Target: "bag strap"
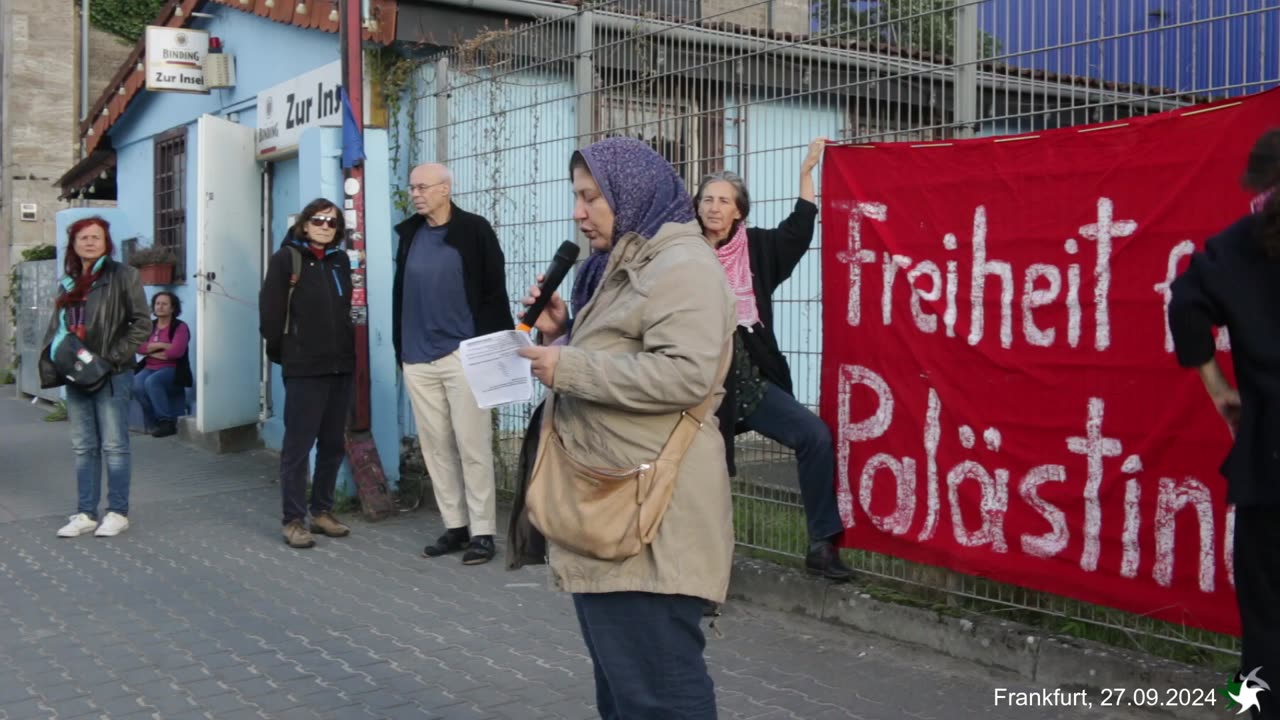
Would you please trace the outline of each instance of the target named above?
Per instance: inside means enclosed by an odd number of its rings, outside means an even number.
[[[661,450],[658,460],[673,461],[678,464],[696,436],[712,406],[717,392],[725,382],[733,356],[733,335],[731,335],[722,351],[720,362],[711,390],[707,396],[698,406],[681,412],[681,418]],[[553,430],[555,392],[547,391],[543,413],[541,438],[544,442]]]
[[[297,248],[290,246],[286,246],[291,254],[291,273],[289,281],[289,288],[286,301],[286,311],[283,335],[288,335],[290,332],[290,325],[291,303],[295,288],[299,280],[302,266],[302,254]]]
[[[679,421],[661,450],[657,462],[678,466],[691,445],[711,409],[717,391],[724,385],[733,356],[733,338],[735,333],[730,336],[722,353],[721,360],[712,389],[704,401],[692,409],[682,412]]]

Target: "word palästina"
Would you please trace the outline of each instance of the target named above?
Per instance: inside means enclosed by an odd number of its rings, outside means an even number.
[[[885,223],[890,209],[881,202],[858,202],[848,206],[848,247],[837,255],[839,261],[848,266],[849,296],[846,319],[850,326],[860,326],[867,301],[864,297],[866,266],[878,266],[882,281],[879,302],[883,324],[892,324],[894,304],[909,296],[910,314],[917,330],[932,335],[939,330],[939,308],[946,337],[956,337],[962,283],[968,286],[969,313],[967,343],[977,345],[988,331],[986,314],[994,304],[987,302],[987,292],[993,281],[999,297],[999,342],[1006,349],[1014,343],[1016,313],[1022,337],[1030,346],[1050,347],[1063,338],[1068,346],[1078,347],[1085,324],[1082,303],[1082,277],[1086,272],[1092,281],[1090,303],[1093,309],[1093,347],[1101,352],[1111,346],[1110,290],[1113,240],[1131,236],[1138,230],[1135,220],[1116,219],[1111,199],[1098,198],[1092,222],[1079,226],[1075,232],[1092,248],[1090,262],[1081,261],[1081,240],[1071,236],[1063,241],[1066,263],[1033,262],[1017,273],[1011,262],[999,259],[988,244],[988,208],[980,205],[973,212],[969,253],[959,253],[960,241],[954,233],[946,233],[940,241],[945,255],[941,260],[915,258],[887,251],[879,253],[863,246],[864,225],[869,222]],[[1057,304],[1066,305],[1066,327],[1047,327],[1036,311]]]
[[[943,435],[941,399],[934,388],[928,388],[920,450],[913,458],[866,450],[866,444],[887,434],[894,420],[897,401],[884,377],[862,365],[840,365],[837,390],[837,468],[840,511],[846,527],[855,527],[854,501],[879,531],[902,538],[914,533],[916,542],[930,541],[947,523],[957,545],[1003,553],[1015,551],[1037,558],[1056,558],[1067,552],[1073,525],[1081,528],[1079,567],[1089,573],[1099,569],[1104,523],[1122,522],[1120,576],[1137,578],[1144,550],[1155,553],[1149,567],[1152,579],[1164,588],[1173,585],[1177,522],[1189,520],[1197,522],[1198,552],[1196,571],[1198,590],[1212,594],[1216,588],[1215,541],[1220,536],[1227,579],[1231,582],[1234,508],[1227,507],[1220,534],[1209,487],[1195,477],[1143,478],[1143,462],[1138,454],[1125,454],[1122,441],[1104,433],[1106,403],[1102,397],[1089,397],[1082,412],[1084,432],[1064,439],[1061,449],[1077,458],[1074,471],[1065,463],[1045,463],[1023,470],[1016,479],[1013,470],[965,457],[948,466],[939,452]],[[1066,512],[1041,492],[1049,489],[1056,498],[1080,497],[1084,522],[1069,523]],[[1010,537],[1005,521],[1007,515],[1030,519],[1048,530]],[[1103,481],[1108,472],[1123,479],[1123,500],[1103,506]],[[998,454],[1004,441],[999,428],[987,428],[980,434],[989,456]],[[964,450],[974,450],[979,436],[973,427],[961,426],[955,429]],[[872,501],[886,482],[894,500],[891,513]],[[961,487],[968,483],[975,483],[980,499],[977,507],[962,501]],[[854,408],[855,391],[862,397],[874,397],[874,408]],[[1154,484],[1155,502],[1145,504],[1149,517],[1143,518],[1143,494],[1152,492]],[[926,507],[916,508],[921,497]]]

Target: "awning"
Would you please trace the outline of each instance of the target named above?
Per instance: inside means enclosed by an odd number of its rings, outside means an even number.
[[[74,198],[92,200],[116,200],[116,154],[110,145],[109,139],[104,139],[95,150],[79,162],[53,184],[61,188],[60,199]]]

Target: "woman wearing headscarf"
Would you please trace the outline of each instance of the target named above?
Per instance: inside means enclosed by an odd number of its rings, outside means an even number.
[[[734,358],[719,416],[731,475],[735,473],[733,436],[739,432],[754,431],[796,452],[798,463],[798,483],[806,516],[809,544],[804,564],[807,572],[834,580],[849,580],[854,573],[839,559],[838,542],[844,530],[837,508],[835,485],[835,452],[831,432],[824,422],[794,397],[790,369],[775,337],[772,294],[787,280],[812,244],[817,210],[813,172],[821,158],[826,140],[820,137],[811,143],[800,168],[800,187],[794,210],[777,228],[747,227],[751,199],[741,177],[727,170],[705,176],[693,198],[699,224],[724,269],[736,299],[737,328],[734,340]]]
[[[68,226],[62,286],[40,354],[39,367],[42,388],[66,385],[66,403],[79,496],[77,511],[57,533],[57,537],[72,538],[91,532],[100,537],[116,536],[128,528],[131,475],[131,455],[128,422],[135,352],[149,335],[152,325],[141,280],[136,269],[111,258],[114,248],[107,220],[97,216],[82,219]],[[89,352],[96,354],[110,366],[110,375],[103,386],[90,391],[67,381],[55,367],[53,355],[67,335],[75,335]],[[102,466],[105,459],[108,483],[107,511],[100,524],[98,511],[101,498]]]
[[[1259,695],[1261,705],[1252,716],[1257,720],[1280,720],[1280,417],[1280,131],[1268,131],[1257,140],[1248,159],[1242,185],[1255,194],[1249,213],[1206,242],[1204,249],[1194,254],[1187,270],[1174,281],[1168,315],[1178,363],[1198,370],[1209,398],[1232,432],[1234,443],[1221,468],[1227,482],[1227,500],[1235,506],[1233,558],[1234,579],[1242,630],[1241,679],[1249,678],[1255,688],[1261,679],[1272,689]],[[1227,327],[1238,389],[1231,386],[1216,360],[1214,327]]]
[[[593,467],[626,468],[653,462],[687,410],[723,393],[719,381],[734,325],[733,300],[715,257],[699,234],[684,186],[672,167],[642,141],[613,137],[575,152],[569,164],[575,199],[574,219],[594,250],[610,252],[594,296],[577,312],[567,344],[522,349],[538,379],[555,393],[549,418],[568,456]],[[599,560],[547,541],[553,583],[558,589],[572,593],[584,640],[594,665],[598,708],[603,718],[699,719],[716,717],[714,688],[703,658],[705,640],[700,624],[704,602],[724,601],[733,553],[732,507],[721,436],[708,415],[679,464],[673,494],[654,538],[635,555],[619,560]],[[557,294],[536,324],[545,341],[553,341],[569,331],[568,307]],[[535,286],[523,302],[530,305],[539,293]]]

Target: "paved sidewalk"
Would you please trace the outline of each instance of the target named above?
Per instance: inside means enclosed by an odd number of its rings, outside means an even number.
[[[354,535],[296,552],[280,542],[274,456],[263,452],[214,456],[175,440],[133,436],[134,472],[130,530],[117,538],[57,539],[54,532],[74,508],[75,490],[66,423],[41,423],[42,410],[5,396],[0,407],[0,719],[57,718],[319,718],[596,718],[590,667],[568,597],[548,591],[541,567],[508,573],[499,561],[468,569],[454,557],[431,561],[419,557],[422,545],[441,531],[438,515],[420,511],[374,525],[352,520]],[[708,652],[723,718],[808,720],[920,718],[1119,718],[1100,709],[994,707],[994,688],[1030,691],[1025,682],[879,638],[733,603],[720,622],[725,638],[709,637]]]

